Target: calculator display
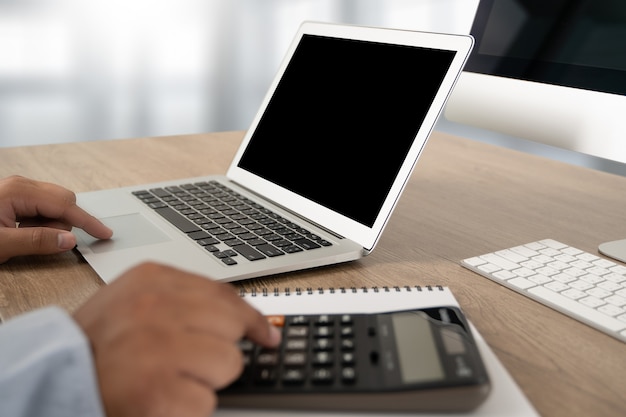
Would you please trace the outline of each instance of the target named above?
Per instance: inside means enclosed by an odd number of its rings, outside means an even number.
[[[424,316],[414,312],[392,314],[392,318],[402,380],[405,384],[426,381],[440,380],[445,378],[445,374],[437,349],[430,324]]]

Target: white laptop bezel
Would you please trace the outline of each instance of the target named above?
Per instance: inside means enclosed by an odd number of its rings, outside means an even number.
[[[473,44],[472,36],[433,33],[331,24],[314,22],[304,22],[300,27],[284,58],[270,87],[227,172],[227,177],[239,184],[264,196],[272,195],[272,201],[305,218],[359,244],[367,251],[371,251],[376,244],[414,167],[455,83],[462,70]],[[457,52],[429,110],[410,150],[372,227],[366,226],[253,174],[237,166],[249,141],[267,106],[303,34],[308,34],[368,41],[406,45],[453,51]]]

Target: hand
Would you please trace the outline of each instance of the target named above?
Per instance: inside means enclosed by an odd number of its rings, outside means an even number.
[[[20,176],[12,176],[0,180],[0,264],[15,256],[38,254],[52,254],[70,250],[76,246],[76,238],[70,231],[72,227],[78,227],[95,237],[106,240],[112,236],[112,231],[98,220],[76,205],[76,197],[73,192],[55,184],[31,180]]]
[[[237,343],[244,336],[264,346],[275,347],[280,341],[280,334],[265,318],[242,299],[230,285],[218,283],[209,279],[157,264],[144,264],[129,271],[98,292],[74,313],[74,317],[91,341],[103,403],[108,416],[122,417],[141,416],[145,417],[168,416],[186,417],[209,416],[218,403],[215,391],[233,382],[243,369],[243,358]]]

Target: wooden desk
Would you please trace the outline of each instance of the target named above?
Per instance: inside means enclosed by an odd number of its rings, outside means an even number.
[[[321,287],[443,284],[450,287],[469,317],[542,416],[626,416],[626,345],[580,323],[462,268],[458,262],[464,258],[544,238],[553,238],[594,253],[599,243],[625,237],[626,178],[610,175],[460,138],[434,133],[377,248],[365,259],[347,264],[241,282],[237,284],[246,287]],[[242,137],[241,131],[188,136],[92,142],[0,149],[0,177],[16,173],[38,179],[59,183],[77,192],[209,174],[224,173]],[[57,256],[16,258],[0,266],[0,314],[3,319],[51,303],[57,303],[72,311],[102,284],[94,271],[75,252]]]

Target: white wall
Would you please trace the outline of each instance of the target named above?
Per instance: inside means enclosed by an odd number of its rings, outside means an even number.
[[[305,19],[468,34],[478,0],[25,0],[0,0],[0,146],[7,146],[246,129],[298,25]]]

